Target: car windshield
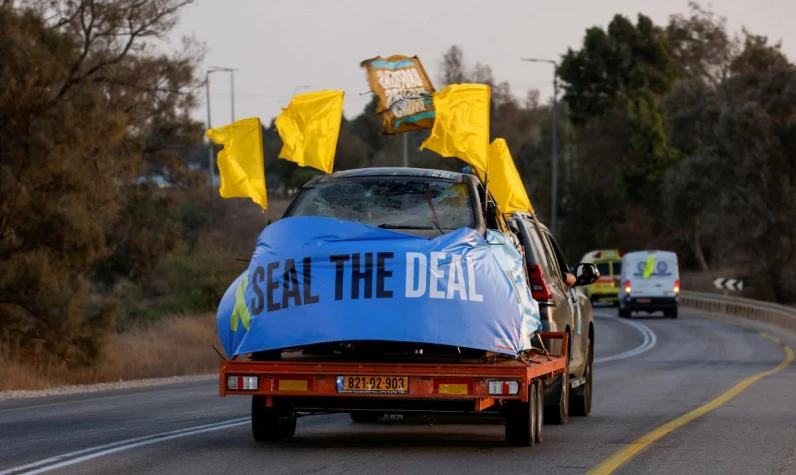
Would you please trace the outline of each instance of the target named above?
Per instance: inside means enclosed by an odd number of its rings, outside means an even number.
[[[450,230],[465,227],[475,228],[475,222],[467,185],[463,183],[424,179],[369,178],[371,179],[336,181],[321,183],[303,192],[289,216],[318,216],[335,218],[388,228],[425,229],[435,229],[438,225],[441,229]]]
[[[611,275],[610,270],[610,264],[606,263],[601,263],[596,265],[598,271],[601,276],[607,276]]]

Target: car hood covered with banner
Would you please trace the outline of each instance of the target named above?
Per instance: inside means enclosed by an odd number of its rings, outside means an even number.
[[[522,257],[504,234],[489,230],[486,240],[473,229],[463,228],[430,239],[352,222],[320,217],[290,217],[266,226],[260,235],[249,268],[236,279],[222,298],[217,315],[219,336],[228,355],[299,347],[322,343],[370,340],[450,345],[513,355],[530,348],[530,336],[540,328],[539,310],[525,282]]]

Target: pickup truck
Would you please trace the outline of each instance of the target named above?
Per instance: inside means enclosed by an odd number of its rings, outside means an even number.
[[[565,298],[557,300],[548,285],[545,305],[559,310],[539,312],[535,287],[543,277],[539,259],[553,259],[549,240],[540,251],[527,237],[529,222],[541,227],[534,215],[505,216],[475,175],[444,171],[406,168],[376,168],[345,171],[313,178],[299,189],[280,222],[290,222],[290,231],[268,235],[274,242],[259,241],[254,260],[293,239],[308,253],[331,248],[346,240],[335,228],[355,230],[361,237],[362,253],[333,254],[326,265],[330,277],[309,276],[309,266],[320,266],[307,257],[300,271],[296,259],[250,268],[229,289],[219,308],[219,328],[226,349],[238,346],[234,356],[221,364],[220,395],[247,395],[252,397],[252,429],[255,440],[264,441],[292,438],[298,416],[348,412],[354,422],[375,421],[382,414],[473,414],[499,416],[505,423],[506,442],[527,447],[541,441],[546,396],[553,394],[552,412],[565,415],[553,421],[564,424],[570,403],[569,387],[581,387],[580,403],[589,407],[575,412],[587,415],[590,409],[593,332],[589,305],[587,317],[564,288],[559,291]],[[459,264],[461,280],[456,277],[457,256],[452,258],[448,277],[436,266],[434,254],[445,260],[444,252],[432,252],[430,263],[416,252],[419,262],[406,261],[406,297],[434,297],[420,307],[430,314],[419,321],[416,310],[402,314],[401,320],[421,322],[421,330],[386,320],[380,338],[367,333],[360,315],[345,315],[333,325],[322,314],[350,296],[372,316],[397,311],[388,300],[377,300],[392,293],[384,279],[398,272],[383,265],[395,252],[366,252],[376,243],[392,243],[392,236],[406,236],[413,247],[450,237],[452,253],[469,243],[505,255],[521,257],[520,271],[500,273],[478,263]],[[496,337],[493,347],[477,340],[493,329],[462,328],[470,333],[469,340],[454,340],[435,326],[457,318],[447,310],[457,300],[507,306],[487,309],[487,313],[515,312],[526,313],[529,300],[537,315],[557,316],[562,322],[539,322],[539,327],[557,331],[529,332],[524,323],[507,325],[509,338]],[[289,305],[307,312],[311,304],[319,310],[302,314],[313,321],[271,324],[269,337],[279,341],[261,349],[251,334],[244,336],[225,330],[231,325],[236,332],[240,321],[248,331]],[[506,279],[517,295],[527,291],[528,300],[503,301],[492,295],[479,272],[488,272],[492,280]],[[577,285],[588,285],[596,279],[596,269],[590,264],[576,265]],[[300,345],[283,326],[308,325],[314,338]],[[313,286],[326,282],[330,290],[328,308]],[[561,277],[562,270],[545,266],[551,276]],[[436,286],[447,278],[447,295]],[[580,355],[570,355],[572,345]],[[331,335],[319,341],[317,334]],[[578,373],[569,372],[577,363]],[[284,267],[283,281],[277,278]],[[428,276],[417,281],[415,274]]]

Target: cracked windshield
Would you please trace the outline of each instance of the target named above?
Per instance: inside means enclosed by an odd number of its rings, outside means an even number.
[[[351,181],[323,184],[308,190],[297,204],[291,216],[318,216],[335,218],[388,228],[421,229],[435,229],[435,223],[442,229],[457,229],[463,227],[475,227],[474,218],[466,184],[423,180],[396,180],[392,178],[383,180],[373,180]]]

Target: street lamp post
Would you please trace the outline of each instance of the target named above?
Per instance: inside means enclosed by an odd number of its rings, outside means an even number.
[[[521,58],[522,61],[533,62],[539,62],[552,64],[554,68],[553,75],[554,97],[553,96],[552,119],[552,180],[551,203],[551,233],[555,238],[557,229],[557,197],[558,187],[557,172],[558,164],[557,155],[558,149],[557,126],[557,105],[558,83],[558,64],[555,60],[532,58]]]
[[[211,110],[210,87],[210,81],[209,83],[210,74],[217,72],[230,72],[231,102],[231,116],[233,123],[235,119],[234,100],[234,72],[238,69],[223,67],[210,66],[206,72],[206,78],[205,82],[206,88],[207,112],[207,129],[211,129]],[[214,155],[212,142],[208,140],[208,152],[209,174],[210,179],[209,184],[211,191],[214,187]]]

